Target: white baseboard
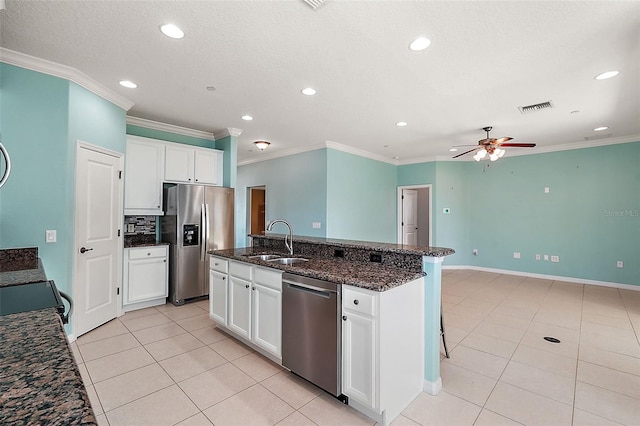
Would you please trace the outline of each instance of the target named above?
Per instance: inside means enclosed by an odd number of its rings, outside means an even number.
[[[67,339],[69,343],[73,343],[76,339],[75,335],[73,334],[68,334],[67,337]]]
[[[435,396],[439,393],[442,388],[442,380],[440,376],[437,380],[438,381],[433,382],[426,380],[424,382],[423,387],[423,391],[428,394]]]
[[[582,284],[602,286],[629,290],[640,291],[640,285],[634,285],[585,279],[571,277],[550,275],[500,269],[466,265],[450,265],[446,266],[442,265],[442,270],[453,270],[457,269],[464,270],[473,270],[520,276],[535,278],[568,282]]]

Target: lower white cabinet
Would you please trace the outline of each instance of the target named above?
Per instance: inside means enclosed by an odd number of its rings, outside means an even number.
[[[419,279],[383,292],[377,292],[347,285],[342,285],[342,388],[343,394],[349,397],[349,404],[385,426],[401,413],[422,390],[424,379],[424,306],[423,292],[424,278]]]
[[[237,261],[211,256],[210,263],[210,318],[218,324],[273,359],[281,360],[281,319],[282,289],[282,272]]]
[[[168,295],[168,245],[161,246],[126,248],[124,252],[123,303],[123,310],[128,311],[164,304]]]

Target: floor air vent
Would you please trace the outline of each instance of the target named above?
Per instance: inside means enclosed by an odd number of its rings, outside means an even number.
[[[546,102],[531,105],[518,107],[518,108],[522,114],[530,113],[535,112],[540,110],[554,108],[550,100]]]

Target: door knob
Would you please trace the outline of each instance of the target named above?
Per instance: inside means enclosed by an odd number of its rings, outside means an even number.
[[[84,254],[86,252],[94,250],[92,249],[94,248],[89,248],[81,247],[80,252],[80,253]]]

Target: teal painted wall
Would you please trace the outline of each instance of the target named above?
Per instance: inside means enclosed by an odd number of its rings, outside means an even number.
[[[1,63],[0,68],[2,75],[0,106],[0,124],[4,144],[10,152],[12,161],[12,173],[10,179],[0,192],[0,248],[37,246],[48,277],[53,280],[64,291],[72,295],[73,254],[74,246],[74,193],[76,140],[80,140],[120,152],[124,152],[125,140],[125,112],[97,95],[66,80]],[[49,244],[44,243],[46,229],[57,229],[57,242]]]
[[[551,153],[504,158],[484,170],[482,164],[469,163],[469,203],[472,222],[469,235],[470,247],[479,249],[479,256],[471,256],[472,265],[594,280],[640,285],[640,142]],[[534,259],[536,254],[560,256],[560,263]],[[615,267],[618,260],[624,261],[624,269]],[[513,252],[521,253],[521,259],[513,259]],[[544,194],[544,187],[550,187],[550,193]]]
[[[248,187],[266,186],[266,220],[284,219],[290,223],[295,235],[326,237],[325,225],[327,221],[327,181],[326,177],[327,163],[327,153],[325,149],[312,151],[251,164],[238,167],[238,182],[236,190],[236,211],[235,215],[236,237],[236,247],[247,247],[246,206]],[[279,224],[273,229],[274,233],[286,233],[288,229],[283,225]],[[322,229],[312,229],[312,222],[322,222]]]
[[[237,185],[237,136],[228,136],[215,141],[216,148],[224,151],[223,160],[223,185],[226,187],[230,187],[235,188]]]
[[[616,283],[640,285],[640,158],[640,142],[505,158],[495,162],[439,162],[398,166],[398,186],[433,183],[433,245],[455,248],[456,254],[445,258],[445,266],[466,265]],[[560,263],[534,259],[536,254],[560,256]],[[618,260],[624,261],[624,269],[615,267]],[[521,253],[521,259],[513,259],[513,252]],[[446,206],[452,210],[448,215],[441,212]],[[478,257],[471,254],[473,249],[479,249]],[[543,192],[548,185],[549,195]]]
[[[365,241],[396,242],[397,194],[397,166],[332,149],[327,149],[327,207],[326,236],[330,238],[348,239]]]

